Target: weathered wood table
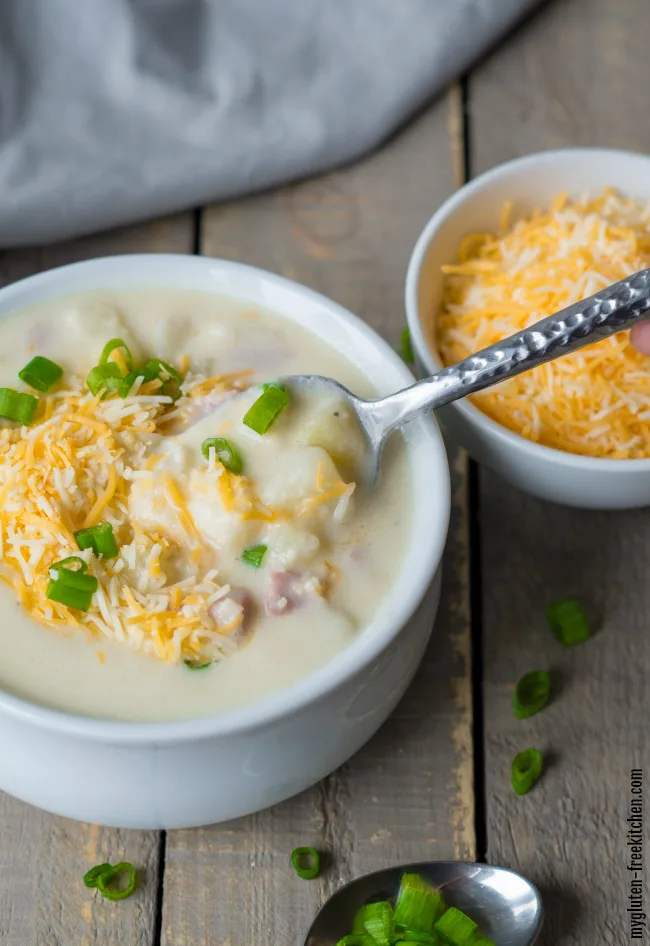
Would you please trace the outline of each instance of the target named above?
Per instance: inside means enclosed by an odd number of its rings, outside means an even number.
[[[0,943],[7,946],[297,946],[317,907],[337,886],[360,873],[393,863],[429,859],[481,859],[518,868],[541,886],[548,916],[541,946],[619,946],[628,942],[626,842],[631,770],[649,759],[650,581],[650,511],[600,515],[546,505],[519,493],[491,474],[475,467],[450,444],[454,488],[442,603],[427,657],[409,693],[380,733],[351,761],[315,788],[272,810],[225,825],[166,833],[107,830],[46,815],[7,796],[0,796]],[[441,100],[431,105],[381,150],[351,168],[277,191],[64,245],[4,253],[0,259],[0,279],[6,283],[46,268],[97,255],[147,251],[198,253],[247,261],[303,282],[349,307],[395,344],[404,321],[402,296],[405,270],[412,244],[429,215],[464,179],[508,158],[547,147],[594,144],[650,150],[648,110],[650,21],[647,0],[558,0],[547,5]],[[543,605],[568,593],[580,596],[598,619],[600,632],[587,644],[565,652],[544,626]],[[89,864],[125,858],[140,867],[144,879],[136,897],[116,905],[90,894],[80,882]],[[547,711],[528,722],[525,735],[510,711],[513,685],[523,671],[548,665],[561,685]],[[525,744],[536,744],[553,760],[543,780],[529,796],[515,797],[509,786],[510,759]],[[287,866],[289,852],[298,844],[312,844],[331,853],[331,868],[313,884],[299,881]]]

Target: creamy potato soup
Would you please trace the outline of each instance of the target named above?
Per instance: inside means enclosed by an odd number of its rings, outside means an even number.
[[[133,291],[85,294],[54,301],[0,322],[0,505],[2,524],[0,571],[0,688],[62,710],[113,719],[160,720],[211,714],[244,704],[285,686],[323,664],[345,647],[372,617],[397,574],[411,524],[406,456],[400,437],[387,452],[378,489],[366,493],[358,477],[364,442],[345,404],[322,397],[303,398],[273,381],[289,374],[314,373],[332,376],[363,396],[374,394],[368,381],[350,362],[304,329],[276,315],[242,308],[212,295],[174,291]]]

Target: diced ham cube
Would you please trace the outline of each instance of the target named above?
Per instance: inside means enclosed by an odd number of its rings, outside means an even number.
[[[317,600],[322,594],[322,584],[315,576],[303,575],[289,571],[276,571],[270,573],[265,593],[264,604],[266,613],[270,615],[283,615]]]

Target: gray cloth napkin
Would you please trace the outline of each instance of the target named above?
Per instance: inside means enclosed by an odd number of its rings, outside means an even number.
[[[0,0],[0,247],[58,240],[234,196],[324,170],[357,157],[374,146],[481,53],[537,0]]]

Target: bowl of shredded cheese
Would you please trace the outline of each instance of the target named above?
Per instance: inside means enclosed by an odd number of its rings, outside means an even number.
[[[407,275],[406,302],[409,324],[420,368],[428,375],[455,363],[599,291],[634,272],[650,266],[650,156],[603,149],[570,149],[538,153],[501,165],[464,186],[434,214],[416,244]],[[471,455],[522,489],[546,499],[578,507],[607,509],[640,507],[650,504],[650,359],[631,347],[627,331],[550,362],[440,410],[440,418]]]

